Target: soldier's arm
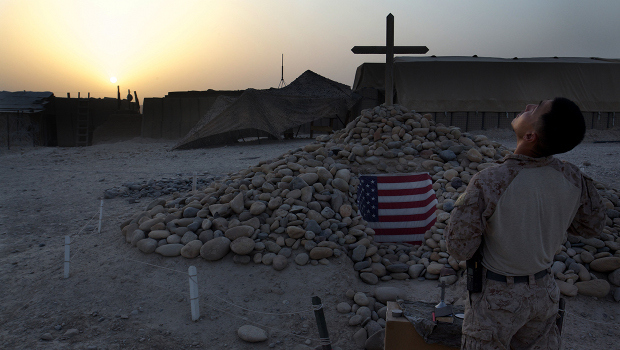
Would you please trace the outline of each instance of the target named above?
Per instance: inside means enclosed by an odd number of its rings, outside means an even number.
[[[585,237],[591,237],[598,236],[602,231],[604,227],[606,219],[606,209],[599,194],[592,181],[592,179],[582,174],[582,180],[580,206],[571,224],[568,229],[568,233]]]
[[[475,176],[470,182],[466,190],[455,203],[455,207],[451,213],[450,221],[444,233],[448,253],[456,259],[462,261],[470,259],[474,254],[480,245],[486,222],[482,214],[485,206],[480,185]]]

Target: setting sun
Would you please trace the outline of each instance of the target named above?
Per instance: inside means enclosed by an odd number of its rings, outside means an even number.
[[[111,77],[110,80],[111,83],[116,83],[117,82],[117,78],[115,77]]]

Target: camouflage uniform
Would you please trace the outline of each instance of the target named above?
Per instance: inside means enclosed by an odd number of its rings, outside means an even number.
[[[521,155],[509,155],[494,166],[477,173],[470,181],[466,191],[457,199],[445,236],[448,252],[459,261],[467,260],[472,257],[484,238],[483,255],[484,277],[487,270],[507,277],[505,283],[483,278],[483,292],[472,294],[466,305],[462,344],[462,349],[559,349],[561,341],[555,322],[558,308],[559,290],[551,273],[536,280],[534,274],[549,269],[553,261],[553,255],[565,238],[566,232],[590,238],[600,233],[605,223],[605,213],[602,201],[591,180],[575,166],[552,157],[534,158]],[[528,276],[528,283],[514,283],[514,276]]]

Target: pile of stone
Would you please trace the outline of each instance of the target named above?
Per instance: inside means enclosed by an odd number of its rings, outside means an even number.
[[[392,287],[377,287],[373,292],[356,292],[352,289],[347,290],[346,295],[348,301],[341,302],[337,306],[337,312],[349,316],[348,325],[359,328],[353,336],[353,340],[359,348],[370,350],[379,349],[383,349],[385,334],[387,303],[389,301],[396,301],[399,299],[406,299],[406,292],[400,288]]]
[[[285,269],[291,261],[299,265],[329,264],[329,258],[346,254],[354,261],[354,268],[365,283],[373,284],[394,279],[439,279],[440,273],[447,276],[447,284],[456,281],[458,271],[464,269],[466,263],[455,260],[447,253],[443,234],[455,202],[475,173],[489,167],[512,151],[482,135],[474,136],[462,132],[457,128],[434,123],[430,115],[423,116],[396,105],[365,110],[345,128],[331,135],[321,135],[315,142],[212,183],[203,191],[154,200],[147,208],[122,224],[121,228],[126,240],[145,253],[156,253],[166,256],[201,257],[207,260],[219,260],[231,252],[236,263],[246,264],[251,262],[271,265],[277,270]],[[407,244],[378,244],[374,242],[374,232],[358,214],[356,202],[357,196],[358,174],[404,173],[427,172],[431,175],[438,200],[436,224],[425,235],[425,244],[415,246]],[[564,294],[573,295],[576,289],[582,294],[599,295],[610,290],[608,280],[620,286],[620,239],[618,235],[620,224],[620,204],[617,191],[597,184],[609,211],[604,233],[594,240],[571,236],[557,252],[554,269]]]
[[[147,181],[133,182],[124,183],[123,185],[104,190],[104,199],[110,199],[118,197],[124,197],[134,201],[144,197],[159,197],[176,193],[185,193],[193,190],[193,177],[184,177],[181,175],[175,178],[163,178],[159,180],[151,179]],[[197,188],[203,188],[210,184],[215,178],[202,175],[197,177],[196,184]]]

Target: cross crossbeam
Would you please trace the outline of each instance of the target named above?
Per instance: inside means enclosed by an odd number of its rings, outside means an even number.
[[[394,16],[390,13],[386,19],[386,46],[355,46],[350,50],[355,54],[386,54],[385,87],[385,101],[386,105],[393,105],[393,62],[394,54],[423,54],[427,53],[429,49],[425,46],[394,46]]]

